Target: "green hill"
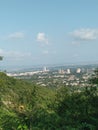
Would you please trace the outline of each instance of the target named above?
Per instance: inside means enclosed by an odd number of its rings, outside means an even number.
[[[22,80],[17,79],[10,77],[9,77],[4,73],[0,73],[0,130],[98,130],[98,85],[92,85],[88,87],[87,86],[83,89],[73,87],[69,86],[68,87],[64,86],[60,86],[57,90],[55,90],[51,88],[39,86],[35,84]]]
[[[47,112],[51,111],[48,109],[47,111],[47,109],[53,100],[55,96],[55,92],[48,88],[38,86],[32,83],[30,83],[26,81],[15,79],[11,77],[9,77],[4,73],[0,73],[0,127],[4,129],[4,130],[19,129],[26,129],[21,127],[27,127],[26,124],[25,120],[31,120],[32,113],[37,113],[37,111],[41,111],[44,110]],[[25,119],[26,118],[28,119]]]

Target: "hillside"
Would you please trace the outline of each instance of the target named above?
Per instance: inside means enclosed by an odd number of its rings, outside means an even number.
[[[0,73],[0,116],[1,114],[0,122],[0,126],[1,128],[4,127],[4,130],[6,129],[8,130],[8,127],[10,125],[9,129],[12,129],[12,122],[10,122],[9,118],[13,118],[11,120],[15,121],[14,119],[15,117],[19,118],[21,117],[16,117],[24,114],[26,117],[26,114],[30,114],[32,113],[30,112],[34,110],[32,109],[46,109],[48,104],[53,101],[54,96],[54,92],[51,90],[47,88],[38,86],[32,83],[30,83],[26,81],[14,79],[14,78],[6,76],[6,74],[4,73]],[[6,116],[8,119],[5,121]],[[18,127],[19,123],[17,126]],[[29,116],[31,115],[27,115]],[[7,128],[5,128],[6,126]],[[50,102],[47,102],[48,101]],[[5,120],[2,120],[3,119]],[[16,122],[15,123],[16,125]]]
[[[9,77],[4,73],[0,73],[0,130],[98,130],[98,90],[97,86],[86,87],[80,91],[80,88],[71,87],[61,86],[57,89],[56,90],[45,87],[39,86],[35,84],[22,80],[11,78],[13,77]]]

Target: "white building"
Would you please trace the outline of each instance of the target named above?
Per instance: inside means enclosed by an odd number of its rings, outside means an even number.
[[[81,69],[79,67],[76,71],[76,73],[81,73]]]
[[[46,67],[45,65],[43,68],[43,72],[48,72],[49,71]]]
[[[60,73],[58,74],[65,74],[65,71],[62,69],[61,68],[58,72]]]
[[[70,69],[67,69],[66,73],[69,74],[71,73]]]
[[[43,69],[44,72],[48,71],[47,70],[46,66],[44,66]]]

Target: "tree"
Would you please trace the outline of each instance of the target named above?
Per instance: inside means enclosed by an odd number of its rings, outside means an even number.
[[[98,85],[98,67],[94,72],[94,73],[90,79],[89,80],[90,84],[94,85]]]
[[[2,61],[3,60],[3,56],[0,56],[0,60]]]

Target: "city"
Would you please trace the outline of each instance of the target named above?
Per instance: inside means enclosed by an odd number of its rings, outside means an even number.
[[[88,85],[88,81],[92,76],[94,73],[94,71],[97,67],[97,65],[71,65],[69,66],[62,66],[48,67],[48,68],[45,66],[42,68],[37,69],[37,68],[34,70],[33,71],[31,70],[23,72],[19,72],[7,73],[8,76],[10,76],[20,79],[24,79],[35,83],[41,86],[51,87],[55,88],[56,86],[56,88],[62,85],[69,86],[78,86],[82,87]]]
[[[0,0],[0,130],[98,130],[98,0]]]

